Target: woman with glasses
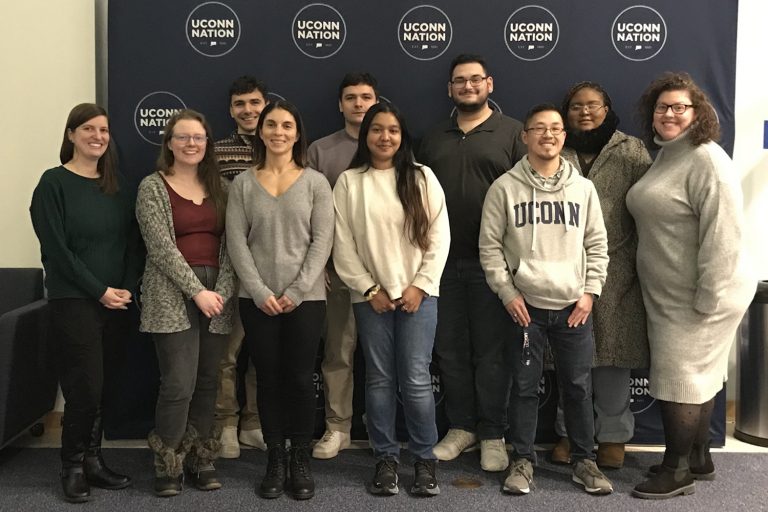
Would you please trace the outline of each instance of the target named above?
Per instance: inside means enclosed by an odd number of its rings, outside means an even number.
[[[638,229],[637,268],[648,318],[648,335],[650,346],[650,394],[660,402],[666,449],[662,464],[651,468],[651,478],[635,487],[633,495],[643,498],[665,498],[694,492],[694,480],[714,479],[714,467],[709,450],[710,442],[709,427],[715,396],[721,390],[726,377],[729,351],[739,324],[755,292],[756,282],[746,259],[740,181],[729,157],[715,141],[719,138],[719,124],[714,108],[701,88],[685,73],[668,73],[653,81],[638,102],[646,143],[660,151],[646,175],[628,192],[627,203]]]
[[[219,449],[219,433],[213,428],[219,366],[231,325],[232,304],[230,300],[235,288],[235,277],[225,248],[224,229],[226,197],[214,156],[211,130],[203,115],[192,110],[183,110],[170,118],[166,126],[157,165],[159,170],[146,177],[139,186],[136,213],[147,250],[147,259],[142,287],[141,331],[153,333],[161,379],[156,409],[155,428],[149,435],[149,445],[155,455],[155,493],[163,498],[181,493],[184,472],[191,484],[201,490],[213,490],[222,487],[213,464]]]
[[[450,240],[447,212],[442,188],[430,168],[414,163],[411,141],[402,113],[389,103],[378,103],[369,109],[362,121],[357,151],[348,170],[341,175],[334,189],[336,228],[334,248],[334,265],[341,279],[349,286],[361,345],[366,363],[366,413],[369,438],[378,462],[369,492],[379,495],[393,495],[399,492],[397,470],[400,448],[395,429],[397,394],[399,388],[409,437],[409,448],[415,458],[412,494],[431,497],[439,493],[433,448],[437,440],[434,399],[429,372],[437,320],[437,300],[440,279],[447,257]]]
[[[283,494],[286,486],[294,499],[303,500],[314,497],[315,483],[310,467],[309,443],[312,439],[316,404],[313,374],[325,317],[326,292],[324,274],[333,241],[333,203],[329,183],[322,174],[306,166],[306,134],[297,107],[283,100],[270,103],[259,115],[254,146],[254,167],[236,177],[232,183],[227,214],[227,231],[230,255],[241,282],[239,304],[246,342],[257,374],[257,403],[268,454],[266,473],[256,490],[262,498],[276,498]],[[290,441],[290,456],[286,452],[286,441]]]
[[[39,240],[54,333],[59,344],[59,378],[65,401],[61,437],[61,480],[65,501],[84,502],[90,498],[90,488],[120,489],[131,485],[130,477],[113,472],[104,463],[101,452],[103,407],[115,404],[103,404],[110,377],[115,378],[121,359],[124,333],[129,319],[127,309],[131,303],[141,268],[140,239],[133,214],[133,195],[117,170],[117,156],[106,111],[98,105],[86,103],[74,106],[67,119],[60,151],[61,165],[44,172],[34,191],[30,208],[33,227]]]
[[[627,192],[646,172],[652,161],[642,141],[617,130],[619,120],[613,109],[610,96],[598,83],[580,82],[572,86],[563,99],[561,107],[568,131],[562,156],[579,168],[582,174],[593,182],[599,197],[608,236],[609,263],[607,280],[599,300],[594,305],[595,360],[592,372],[593,402],[595,413],[595,432],[598,443],[597,464],[605,468],[622,468],[624,459],[624,446],[634,435],[634,416],[630,408],[630,369],[648,367],[648,348],[645,313],[635,266],[637,235],[634,221],[627,209],[625,199]],[[560,463],[570,463],[570,445],[563,420],[562,409],[559,405],[555,429],[561,437],[552,454],[552,461]]]

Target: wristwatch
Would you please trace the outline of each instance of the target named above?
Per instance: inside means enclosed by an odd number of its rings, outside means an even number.
[[[364,297],[366,301],[368,301],[372,300],[375,295],[381,290],[380,284],[376,284],[370,288],[364,293]]]

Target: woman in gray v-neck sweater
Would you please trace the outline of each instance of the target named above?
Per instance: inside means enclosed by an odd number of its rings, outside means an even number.
[[[257,374],[257,403],[268,454],[266,474],[258,489],[263,498],[276,498],[283,493],[285,484],[296,499],[308,499],[314,495],[314,482],[309,466],[309,444],[312,439],[316,401],[313,374],[325,313],[324,269],[330,255],[333,240],[334,218],[332,194],[327,179],[317,171],[306,167],[306,138],[298,111],[289,102],[277,101],[267,106],[258,120],[254,167],[237,176],[230,187],[226,223],[229,254],[240,281],[240,310],[247,346]],[[286,440],[290,440],[290,472],[287,471]]]

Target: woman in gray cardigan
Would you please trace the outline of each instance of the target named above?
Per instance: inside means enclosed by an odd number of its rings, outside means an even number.
[[[193,110],[184,110],[172,117],[166,126],[158,162],[158,171],[146,177],[139,186],[136,213],[147,250],[147,258],[142,287],[141,331],[153,333],[161,377],[156,413],[155,430],[149,434],[149,445],[155,453],[155,493],[160,496],[174,496],[181,492],[184,471],[189,481],[202,491],[221,488],[213,463],[219,448],[219,432],[214,431],[214,415],[219,365],[231,325],[232,304],[230,299],[235,289],[235,277],[226,250],[223,229],[226,199],[214,156],[211,131],[203,116]]]
[[[315,170],[305,167],[306,137],[298,110],[285,100],[268,104],[259,117],[255,144],[254,167],[238,175],[231,184],[227,214],[227,232],[230,256],[241,282],[239,294],[240,313],[251,358],[257,371],[257,403],[268,454],[266,475],[258,486],[258,493],[265,498],[275,498],[283,494],[285,483],[295,499],[309,499],[314,495],[315,485],[309,464],[309,444],[312,438],[316,402],[313,379],[316,358],[325,316],[325,297],[324,269],[330,254],[333,238],[334,216],[331,190],[326,178]],[[290,461],[287,465],[285,440],[290,440]]]
[[[626,206],[625,199],[628,190],[645,174],[652,161],[642,141],[618,130],[619,119],[613,110],[610,96],[598,83],[580,82],[571,87],[562,101],[562,116],[566,120],[567,136],[562,156],[578,167],[582,174],[593,182],[599,197],[608,236],[609,267],[607,279],[600,298],[594,305],[595,358],[592,379],[594,393],[595,433],[598,442],[597,463],[600,467],[621,468],[624,460],[624,446],[634,435],[634,416],[630,408],[630,369],[648,367],[648,347],[645,312],[635,265],[637,238],[635,223]],[[560,463],[570,462],[570,449],[560,406],[555,430],[561,437],[552,454],[552,461]]]

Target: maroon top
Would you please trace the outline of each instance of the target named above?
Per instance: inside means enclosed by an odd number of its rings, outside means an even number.
[[[192,200],[184,198],[175,191],[160,173],[168,193],[172,210],[172,215],[177,247],[190,266],[208,266],[218,268],[221,237],[223,230],[217,226],[217,216],[214,203],[207,196],[201,205],[195,204]]]

